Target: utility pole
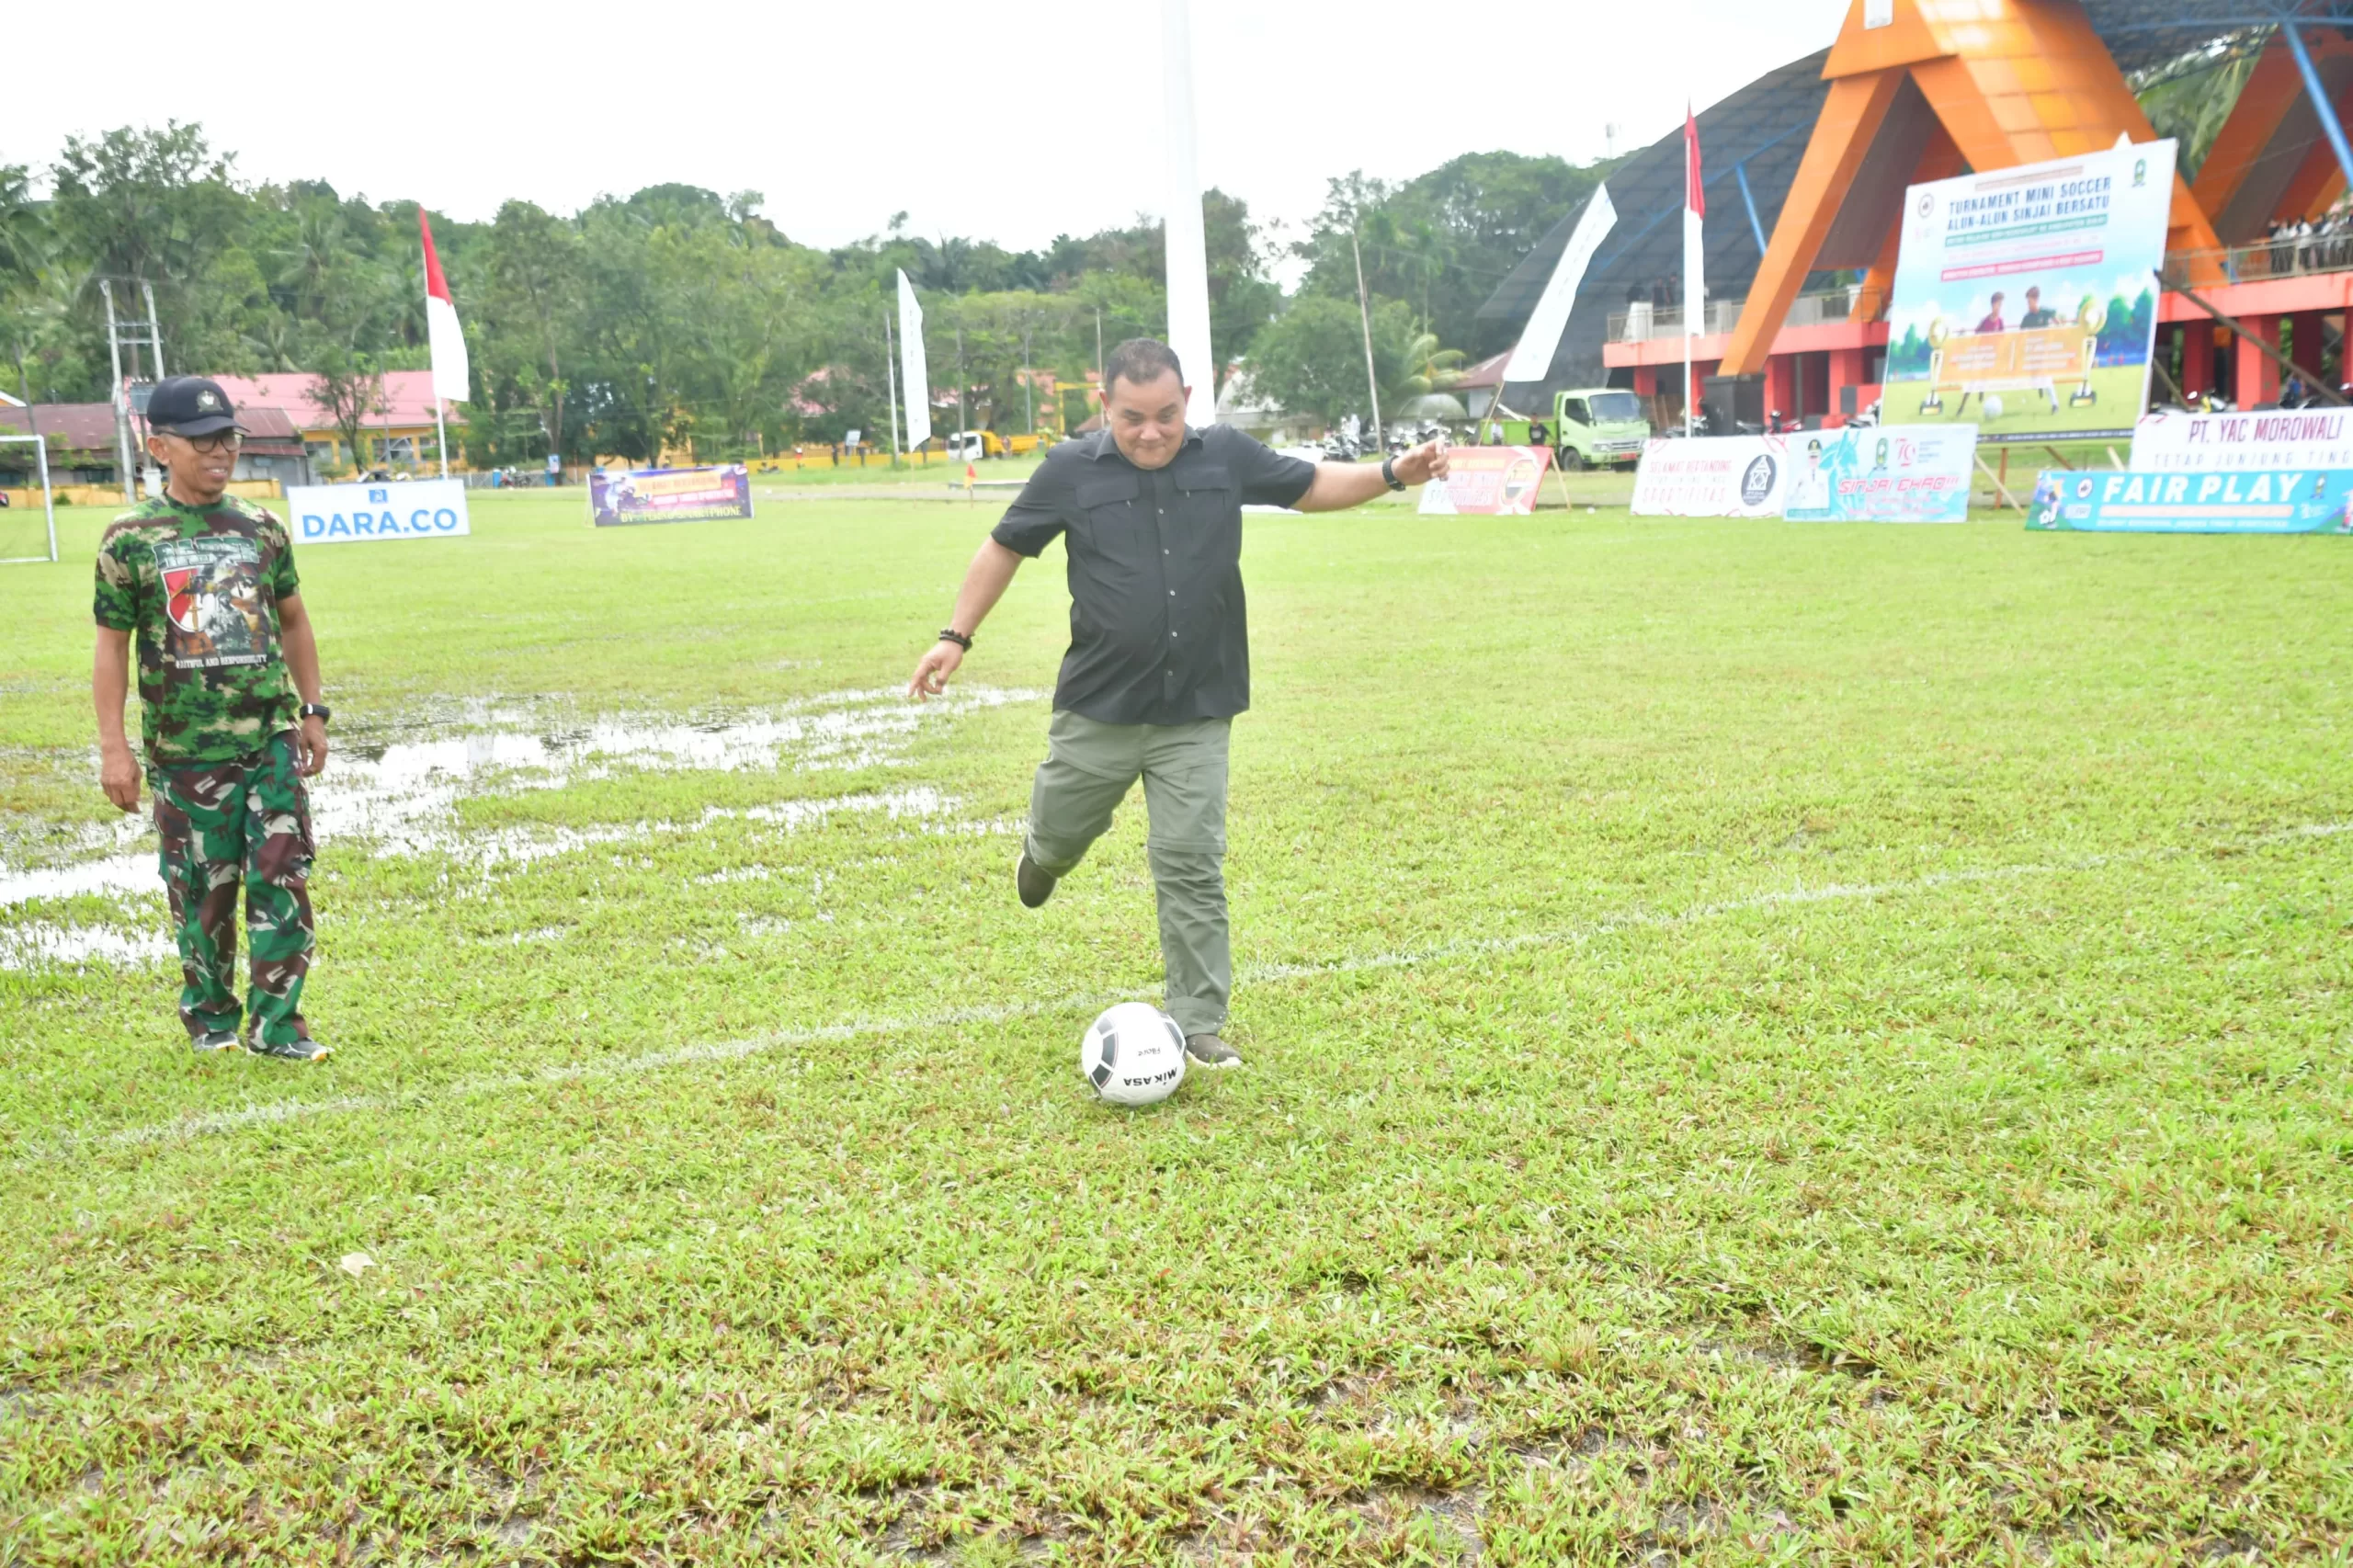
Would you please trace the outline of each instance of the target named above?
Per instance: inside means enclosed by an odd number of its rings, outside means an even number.
[[[1372,342],[1370,327],[1369,300],[1364,280],[1358,236],[1352,228],[1351,236],[1352,254],[1354,257],[1368,374],[1369,395],[1371,403],[1374,447],[1377,453],[1386,449],[1378,399],[1377,380]]]
[[[959,422],[958,440],[961,448],[963,437],[970,432],[971,426],[966,403],[967,391],[964,353],[960,322],[955,330],[958,372],[957,401]]]
[[[122,368],[120,338],[109,279],[100,278],[101,291],[105,305],[113,379],[110,400],[114,406],[119,471],[125,507],[137,504],[133,487],[130,426]]]
[[[1033,326],[1029,317],[1025,314],[1022,334],[1023,354],[1022,380],[1024,384],[1027,432],[1034,437],[1036,431],[1033,377],[1030,362]]]
[[[890,310],[886,307],[883,316],[886,343],[886,379],[889,390],[890,423],[892,448],[892,466],[894,470],[901,466],[900,427],[896,372],[896,356]]]
[[[159,381],[166,377],[153,290],[151,283],[142,279],[149,332],[149,344],[153,356],[155,380]]]

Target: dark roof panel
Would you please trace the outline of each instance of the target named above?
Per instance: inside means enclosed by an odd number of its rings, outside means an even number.
[[[1829,51],[1824,49],[1768,74],[1698,115],[1707,208],[1702,229],[1709,292],[1715,299],[1745,297],[1761,258],[1757,230],[1769,238],[1828,90],[1820,74]],[[1624,308],[1630,288],[1646,293],[1654,280],[1679,278],[1682,265],[1683,131],[1680,127],[1628,158],[1605,181],[1618,220],[1589,264],[1544,391],[1606,381],[1600,352],[1608,312]],[[1541,294],[1583,209],[1566,215],[1495,290],[1478,314],[1523,321]]]

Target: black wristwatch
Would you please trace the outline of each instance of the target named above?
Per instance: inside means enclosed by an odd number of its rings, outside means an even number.
[[[305,703],[300,708],[299,716],[305,719],[315,716],[321,720],[323,723],[331,722],[332,712],[329,707],[323,703]]]
[[[1392,492],[1404,492],[1407,487],[1406,483],[1396,476],[1393,464],[1393,457],[1385,457],[1381,466],[1381,475],[1388,488]]]

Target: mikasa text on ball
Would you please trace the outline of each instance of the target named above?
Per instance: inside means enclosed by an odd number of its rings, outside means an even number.
[[[1097,1017],[1082,1037],[1080,1068],[1097,1097],[1117,1105],[1134,1107],[1156,1103],[1173,1094],[1181,1082],[1186,1069],[1184,1037],[1170,1016],[1147,1004],[1133,1002],[1116,1005]]]

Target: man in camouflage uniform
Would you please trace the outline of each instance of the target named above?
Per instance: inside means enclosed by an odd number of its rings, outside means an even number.
[[[134,640],[147,777],[153,790],[160,863],[183,967],[180,1016],[198,1053],[237,1049],[288,1061],[322,1061],[329,1051],[312,1038],[299,1006],[313,949],[313,918],[306,884],[314,846],[304,779],[322,771],[328,751],[316,642],[301,597],[288,529],[271,512],[225,493],[243,435],[222,389],[204,378],[173,377],[156,383],[148,408],[148,450],[168,473],[165,494],[120,515],[103,535],[97,561],[95,691],[105,794],[125,812],[138,810],[141,769],[125,739],[123,716]],[[243,1007],[235,992],[238,890],[244,888],[251,994]]]

